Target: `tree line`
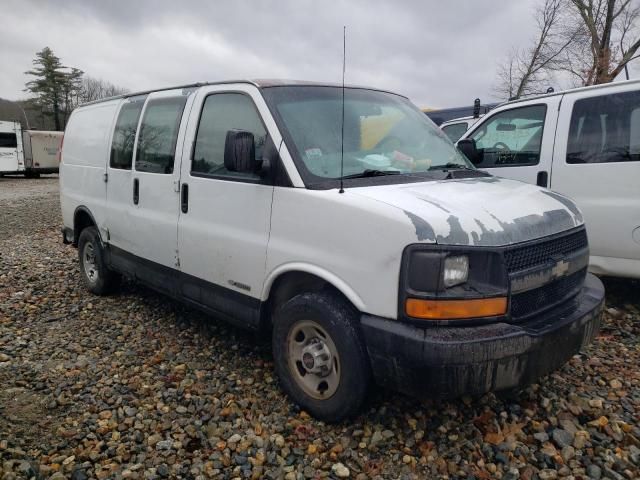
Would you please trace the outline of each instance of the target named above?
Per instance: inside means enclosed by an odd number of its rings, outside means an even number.
[[[127,93],[127,89],[115,85],[107,81],[87,75],[78,68],[65,66],[49,47],[45,47],[35,55],[32,68],[24,73],[32,78],[26,82],[24,91],[31,94],[31,98],[23,101],[13,102],[0,100],[0,113],[3,119],[14,119],[22,122],[24,127],[43,129],[63,130],[72,111],[80,104],[100,99]]]
[[[545,92],[548,87],[558,82],[570,87],[594,85],[611,82],[625,71],[629,63],[640,56],[640,0],[540,0],[533,17],[537,23],[537,33],[528,47],[512,49],[503,65],[499,66],[495,91],[500,98],[507,99]]]

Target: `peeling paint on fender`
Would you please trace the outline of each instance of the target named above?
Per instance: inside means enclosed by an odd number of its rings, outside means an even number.
[[[413,214],[413,213],[407,211],[403,211],[409,218],[414,225],[417,239],[421,241],[427,240],[432,242],[436,239],[434,231],[430,224],[420,217]]]
[[[469,233],[465,231],[462,227],[458,218],[452,215],[447,218],[447,222],[450,227],[449,234],[445,237],[439,234],[437,238],[437,243],[440,244],[470,245],[470,237]]]
[[[579,223],[583,221],[582,215],[576,204],[568,198],[555,192],[548,190],[541,190],[542,193],[551,197],[563,204],[567,208],[572,212],[575,217],[579,219]]]

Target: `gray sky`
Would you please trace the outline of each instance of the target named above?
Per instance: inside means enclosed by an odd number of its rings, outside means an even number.
[[[339,82],[341,77],[342,25],[347,25],[347,82],[385,88],[407,95],[419,106],[441,107],[471,104],[475,97],[491,100],[496,68],[512,47],[525,45],[536,32],[531,20],[534,0],[423,0],[386,2],[359,0],[347,2],[294,0],[268,1],[135,1],[71,0],[67,1],[3,0],[3,20],[0,32],[0,97],[11,99],[24,98],[23,87],[35,52],[48,45],[65,65],[80,68],[88,74],[134,91],[197,81],[239,78],[285,78]]]

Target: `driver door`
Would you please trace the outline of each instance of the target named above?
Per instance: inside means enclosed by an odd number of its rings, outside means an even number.
[[[548,187],[551,183],[551,168],[553,153],[555,128],[557,120],[558,106],[561,96],[547,98],[542,102],[537,102],[505,108],[488,115],[475,125],[464,137],[474,139],[481,158],[476,167],[494,175]]]

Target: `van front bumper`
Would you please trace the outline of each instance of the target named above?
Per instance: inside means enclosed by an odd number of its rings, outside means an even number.
[[[497,323],[468,327],[421,327],[363,314],[361,324],[374,376],[378,384],[415,396],[449,398],[464,395],[479,395],[492,391],[517,388],[528,384],[560,367],[583,347],[592,341],[600,326],[604,301],[604,288],[600,280],[592,274],[587,274],[583,288],[575,297],[559,307],[540,316],[518,324]]]

